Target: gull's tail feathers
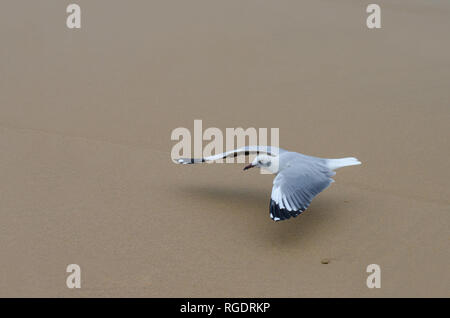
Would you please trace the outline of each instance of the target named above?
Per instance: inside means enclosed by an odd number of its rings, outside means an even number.
[[[351,157],[346,157],[348,158],[332,159],[327,159],[327,165],[330,170],[335,170],[343,167],[356,165],[360,165],[361,163],[357,158]]]

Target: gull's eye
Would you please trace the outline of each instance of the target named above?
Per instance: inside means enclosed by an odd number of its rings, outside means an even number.
[[[262,161],[260,160],[257,161],[259,162],[257,163],[262,164]]]

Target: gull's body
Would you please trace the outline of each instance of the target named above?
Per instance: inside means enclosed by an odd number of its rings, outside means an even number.
[[[260,146],[250,146],[237,149],[220,154],[200,159],[179,159],[177,162],[181,164],[191,164],[218,160],[224,158],[243,154],[247,155],[256,153],[258,154],[250,165],[246,166],[244,170],[254,167],[258,167],[277,175],[274,179],[270,203],[270,217],[275,221],[283,220],[295,217],[307,209],[313,198],[329,186],[334,181],[331,177],[335,175],[334,170],[342,167],[361,164],[357,159],[352,157],[337,159],[328,159],[304,155],[296,152],[291,152],[280,148]]]

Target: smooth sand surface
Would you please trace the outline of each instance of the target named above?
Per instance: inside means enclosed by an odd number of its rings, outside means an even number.
[[[70,30],[65,27],[66,1],[34,1],[2,0],[0,16],[0,296],[31,296],[86,297],[90,296],[149,297],[332,297],[450,296],[449,247],[450,203],[450,1],[378,1],[382,8],[382,30],[369,30],[365,24],[367,3],[359,1],[263,1],[259,0],[195,1],[76,1],[82,8],[82,30]],[[243,164],[182,166],[171,163],[171,131],[179,126],[193,129],[193,119],[203,119],[203,127],[280,127],[280,147],[312,155],[327,157],[357,156],[364,165],[339,170],[334,184],[315,199],[306,213],[293,220],[275,223],[269,219],[268,206],[273,177],[253,171],[242,172]],[[66,265],[74,263],[82,266],[82,289],[70,291],[66,286]],[[381,289],[366,288],[366,266],[373,263],[381,265]]]

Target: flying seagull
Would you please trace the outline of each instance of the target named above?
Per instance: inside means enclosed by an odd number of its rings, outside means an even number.
[[[297,216],[307,209],[313,198],[329,186],[334,181],[331,177],[335,175],[334,170],[343,167],[362,164],[358,159],[351,157],[336,159],[329,159],[309,156],[295,152],[288,151],[280,148],[267,146],[248,146],[207,157],[198,159],[190,158],[180,158],[176,162],[180,164],[193,164],[218,160],[229,157],[235,157],[239,155],[244,155],[257,154],[252,163],[244,167],[244,171],[254,167],[258,167],[276,175],[273,182],[270,204],[270,217],[275,221],[285,220]]]

